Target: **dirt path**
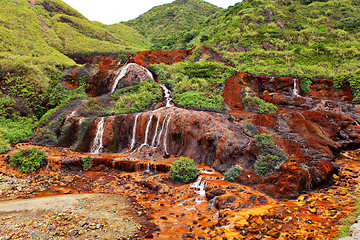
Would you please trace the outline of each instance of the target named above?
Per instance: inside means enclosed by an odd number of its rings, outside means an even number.
[[[66,239],[70,237],[76,237],[79,239],[95,238],[106,239],[119,239],[134,238],[142,227],[140,222],[133,210],[133,203],[127,198],[121,195],[109,194],[71,194],[67,195],[62,195],[0,202],[0,239],[15,239],[19,238],[28,239]]]

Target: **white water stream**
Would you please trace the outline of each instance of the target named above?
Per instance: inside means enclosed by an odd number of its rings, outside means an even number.
[[[297,97],[301,97],[299,93],[300,93],[299,83],[299,79],[294,79],[294,83],[293,96]]]
[[[144,142],[141,146],[141,147],[144,146],[148,145],[148,136],[151,123],[154,116],[155,115],[151,115],[150,120],[148,122],[145,133],[145,138]]]
[[[163,84],[159,84],[160,86],[163,90],[166,102],[166,107],[171,107],[174,105],[170,102],[172,102],[171,93],[171,91]]]
[[[106,119],[102,117],[98,123],[96,131],[96,136],[95,136],[93,144],[91,148],[90,152],[94,154],[99,154],[101,151],[103,147],[103,142],[104,124],[104,119]]]
[[[126,74],[128,71],[129,67],[133,66],[137,66],[141,67],[142,71],[143,69],[149,77],[149,78],[153,79],[153,76],[151,72],[147,69],[135,63],[130,63],[125,65],[118,70],[118,74],[111,89],[111,93],[113,93],[116,89],[119,82]]]
[[[138,113],[135,118],[135,120],[133,130],[133,135],[132,137],[130,150],[132,150],[134,148],[136,141],[135,136],[136,138],[136,133],[137,123],[139,115]]]

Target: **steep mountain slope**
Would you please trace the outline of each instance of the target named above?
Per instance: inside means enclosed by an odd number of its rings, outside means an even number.
[[[335,84],[339,87],[345,82],[350,82],[355,95],[355,102],[360,102],[360,92],[358,88],[360,84],[359,70],[360,44],[359,40],[360,22],[360,0],[298,1],[285,0],[281,1],[270,0],[256,1],[245,0],[221,13],[215,14],[198,27],[199,33],[192,41],[192,45],[198,45],[201,41],[205,43],[206,54],[200,47],[198,51],[197,60],[201,59],[205,60],[212,59],[214,55],[220,57],[223,61],[239,70],[259,74],[278,76],[291,76],[299,78],[306,78],[309,85],[312,78],[336,78]],[[305,83],[303,90],[309,88]]]
[[[0,12],[0,120],[0,152],[3,138],[15,143],[18,137],[9,136],[15,133],[15,129],[7,131],[7,126],[13,125],[14,122],[29,122],[21,117],[39,117],[52,107],[60,103],[67,95],[66,91],[56,87],[60,73],[66,68],[76,63],[68,57],[76,54],[85,55],[97,53],[128,53],[147,48],[148,44],[143,36],[124,24],[116,24],[108,26],[88,20],[75,10],[59,0],[20,0],[16,1],[6,0],[0,0],[1,5]],[[33,127],[29,127],[27,134],[19,134],[23,137],[30,134]],[[20,123],[20,128],[25,125]]]
[[[222,9],[202,0],[177,0],[171,3],[155,7],[137,18],[124,23],[138,31],[149,39],[154,43],[156,43],[152,48],[159,51],[162,46],[169,46],[174,43],[177,39],[189,42],[197,34],[191,33],[187,34],[189,29],[205,20],[209,16]],[[166,41],[166,43],[162,42],[169,36],[173,36],[173,38]],[[186,33],[180,33],[186,29]]]

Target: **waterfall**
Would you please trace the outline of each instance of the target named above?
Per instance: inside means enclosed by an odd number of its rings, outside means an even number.
[[[299,94],[300,91],[299,86],[299,81],[298,79],[294,79],[294,83],[293,96],[297,97],[301,97]]]
[[[156,147],[155,144],[156,139],[158,132],[160,120],[160,117],[158,117],[157,124],[156,123],[156,128],[153,139],[151,145],[152,147]]]
[[[154,116],[155,115],[151,115],[151,116],[147,125],[145,133],[145,138],[144,142],[141,146],[149,145],[148,144],[148,136],[151,123]]]
[[[359,122],[358,121],[354,119],[355,122],[357,126],[360,126]]]
[[[160,85],[160,86],[163,90],[166,102],[166,107],[172,107],[173,105],[171,104],[172,98],[169,96],[171,96],[171,92],[165,85],[161,84]]]
[[[205,197],[205,192],[206,184],[205,180],[202,179],[202,177],[198,177],[198,179],[193,184],[189,185],[194,188],[196,193],[197,193],[201,196],[199,197]]]
[[[167,114],[164,119],[162,125],[160,132],[158,136],[156,147],[160,144],[161,138],[161,136],[165,127],[166,120],[169,114]]]
[[[145,172],[150,172],[150,163],[147,163],[147,166]]]
[[[100,118],[100,122],[99,120],[96,131],[96,136],[95,136],[93,144],[90,151],[91,153],[96,154],[100,153],[103,147],[103,141],[102,141],[104,130],[104,119],[106,118]]]
[[[136,133],[137,123],[139,115],[138,113],[135,118],[135,120],[133,130],[133,135],[132,137],[130,150],[132,150],[134,148],[136,141],[135,136],[136,138]]]
[[[111,89],[111,93],[113,93],[116,89],[119,82],[126,74],[130,66],[135,66],[138,64],[132,63],[129,64],[127,64],[120,68],[118,72],[119,72],[118,76],[117,76]],[[151,72],[147,69],[139,65],[138,66],[142,67],[140,68],[145,71],[148,76],[152,79],[153,79],[153,76]]]
[[[70,114],[69,114],[65,116],[65,122],[70,118],[74,116],[75,116],[75,115],[77,112],[76,108],[75,110],[71,111]]]
[[[111,89],[111,93],[113,93],[115,90],[117,86],[119,81],[124,77],[127,71],[130,66],[130,64],[126,64],[128,65],[125,65],[119,69],[119,75],[117,76]]]
[[[166,127],[166,130],[164,138],[164,146],[165,154],[168,155],[167,146],[166,142],[167,142],[168,135],[169,129],[169,124],[171,119],[171,115],[168,119]]]

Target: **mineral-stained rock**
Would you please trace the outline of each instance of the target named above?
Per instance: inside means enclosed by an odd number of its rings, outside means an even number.
[[[171,65],[182,61],[192,55],[193,51],[193,49],[189,49],[191,50],[181,50],[159,51],[143,51],[137,52],[133,58],[131,58],[130,62],[132,63],[136,63],[144,67],[146,67],[151,64],[156,64],[163,63],[169,65]]]

